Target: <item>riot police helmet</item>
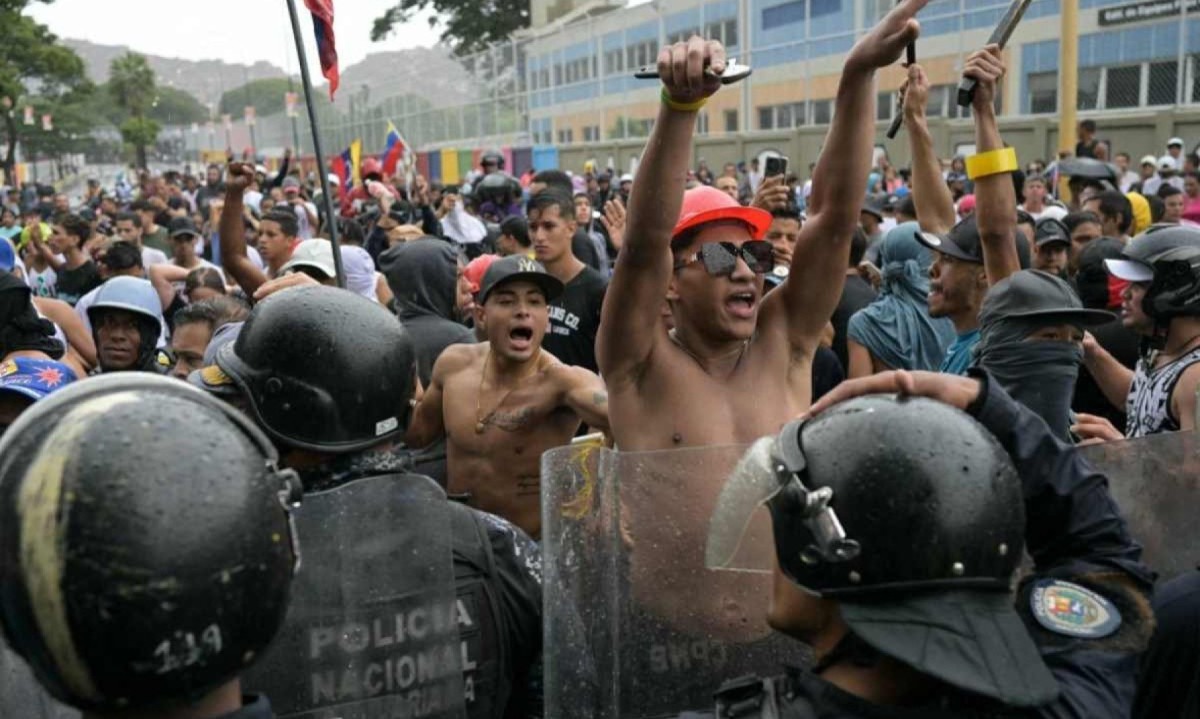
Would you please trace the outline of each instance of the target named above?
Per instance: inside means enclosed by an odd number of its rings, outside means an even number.
[[[409,334],[394,315],[375,302],[347,290],[331,287],[298,287],[275,293],[258,304],[248,316],[235,342],[216,353],[216,365],[237,384],[259,424],[275,441],[290,447],[335,454],[360,451],[385,442],[401,434],[407,428],[416,381],[415,347]]]
[[[28,662],[40,683],[58,699],[89,712],[146,711],[191,704],[234,679],[264,652],[285,618],[298,555],[289,509],[300,496],[299,482],[292,471],[277,469],[275,447],[250,420],[186,383],[147,373],[120,373],[78,382],[41,400],[23,413],[0,442],[0,619],[7,643]]]

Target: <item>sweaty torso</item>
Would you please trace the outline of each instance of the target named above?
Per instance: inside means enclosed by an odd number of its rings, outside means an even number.
[[[729,376],[710,376],[695,359],[663,334],[639,380],[609,383],[609,416],[616,445],[621,454],[726,445],[726,449],[666,456],[653,454],[623,459],[653,469],[638,473],[637,487],[627,475],[621,486],[623,520],[630,529],[634,545],[673,547],[669,562],[656,563],[637,553],[630,567],[633,587],[672,587],[672,592],[635,593],[634,599],[643,610],[660,617],[687,616],[692,626],[703,626],[709,637],[741,642],[769,633],[765,618],[770,594],[770,575],[706,571],[705,548],[709,522],[726,479],[741,451],[727,445],[748,445],[761,436],[772,435],[810,405],[812,354],[793,351],[782,337],[770,344],[759,337],[751,341]],[[745,544],[771,554],[770,533],[761,527],[747,530]]]
[[[543,451],[569,443],[580,424],[579,416],[561,404],[562,387],[555,371],[562,365],[547,353],[541,353],[540,368],[517,383],[498,387],[491,369],[483,379],[487,344],[472,347],[471,362],[445,380],[443,392],[444,421],[447,439],[448,492],[453,495],[466,495],[470,506],[508,519],[536,539],[540,534],[540,458]]]
[[[616,445],[622,451],[650,451],[714,445],[748,444],[762,436],[776,433],[783,425],[808,408],[811,401],[811,376],[812,354],[792,351],[781,338],[773,342],[757,335],[749,343],[729,376],[712,376],[682,348],[664,336],[658,343],[640,379],[630,383],[610,383],[609,395],[611,426]]]

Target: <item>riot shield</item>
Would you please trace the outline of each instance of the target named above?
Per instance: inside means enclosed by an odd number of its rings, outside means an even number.
[[[430,479],[415,475],[391,475],[356,480],[331,490],[306,494],[295,515],[302,562],[293,587],[289,610],[283,629],[263,658],[242,678],[245,691],[267,693],[277,717],[307,719],[460,719],[464,717],[463,649],[458,630],[459,613],[455,591],[448,503],[443,492]]]
[[[1131,534],[1144,546],[1143,560],[1165,580],[1195,568],[1200,561],[1200,532],[1196,531],[1196,509],[1200,502],[1200,443],[1195,432],[1175,432],[1084,447],[1079,452],[1108,478],[1110,490],[1129,526]]]
[[[692,711],[711,712],[714,692],[723,681],[745,674],[776,675],[784,663],[804,664],[809,652],[796,641],[774,634],[765,620],[772,587],[770,575],[709,570],[705,565],[705,549],[710,517],[726,479],[746,448],[717,447],[625,454],[595,447],[580,446],[555,449],[542,455],[543,564],[545,575],[545,716],[561,719],[636,719],[680,716]],[[774,552],[772,543],[762,540],[743,542],[740,551]]]

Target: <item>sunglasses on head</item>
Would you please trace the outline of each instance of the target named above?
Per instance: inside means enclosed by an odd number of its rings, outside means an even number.
[[[713,277],[727,276],[733,273],[739,256],[746,263],[750,270],[756,273],[766,273],[774,268],[774,249],[770,242],[759,240],[745,242],[739,246],[731,242],[714,242],[702,244],[697,252],[676,262],[673,269],[678,270],[697,261],[702,262],[707,273]]]

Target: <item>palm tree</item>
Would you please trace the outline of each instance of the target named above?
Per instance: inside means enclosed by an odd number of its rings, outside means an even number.
[[[134,146],[138,167],[147,167],[146,146],[155,144],[160,126],[145,115],[156,99],[155,75],[144,56],[134,53],[127,53],[111,62],[110,69],[109,90],[116,104],[129,114],[129,118],[120,127],[124,141]]]

